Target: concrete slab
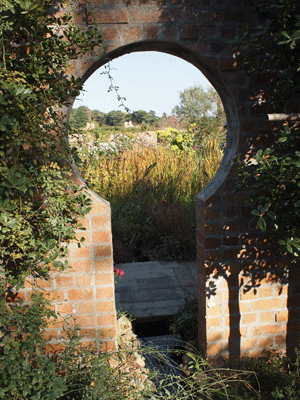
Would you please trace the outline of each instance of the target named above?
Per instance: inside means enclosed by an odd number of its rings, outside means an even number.
[[[196,262],[189,263],[179,262],[155,262],[151,262],[133,263],[116,265],[116,268],[120,268],[124,270],[124,275],[121,279],[117,279],[115,290],[117,309],[128,312],[137,319],[141,318],[166,317],[180,313],[186,301],[192,296],[197,294],[197,267]]]

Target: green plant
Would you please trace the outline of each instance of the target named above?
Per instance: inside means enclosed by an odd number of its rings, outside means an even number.
[[[66,389],[66,385],[63,378],[58,375],[56,364],[49,355],[45,354],[45,350],[46,342],[43,338],[43,333],[49,321],[57,318],[56,314],[51,309],[49,304],[40,292],[33,292],[31,296],[31,304],[23,304],[22,300],[11,305],[7,305],[2,289],[0,301],[0,311],[1,315],[0,326],[1,331],[0,344],[0,367],[1,371],[0,378],[0,399],[7,399],[20,400],[27,399],[38,400],[55,399],[61,396]]]
[[[300,250],[300,233],[299,229],[300,217],[300,199],[299,195],[300,177],[300,152],[298,151],[300,139],[300,129],[296,126],[291,129],[286,125],[280,135],[273,147],[258,151],[254,158],[257,162],[250,161],[240,167],[240,173],[241,181],[240,188],[249,194],[252,207],[253,220],[262,231],[270,230],[275,232],[279,240],[279,244],[284,246],[284,250],[295,260],[299,258]]]
[[[198,332],[198,303],[197,298],[195,295],[193,298],[187,301],[181,313],[173,318],[170,327],[170,331],[174,334],[178,333],[182,335],[183,340],[197,340]]]
[[[76,219],[89,211],[90,202],[86,194],[69,180],[71,172],[71,153],[64,139],[67,127],[58,107],[66,104],[69,97],[77,94],[81,83],[72,77],[62,77],[69,61],[78,57],[101,43],[101,38],[96,29],[82,31],[72,24],[68,15],[56,17],[49,12],[53,1],[7,0],[2,5],[0,20],[1,49],[0,68],[0,177],[0,231],[1,245],[0,250],[2,278],[17,288],[23,284],[26,274],[47,279],[51,264],[55,268],[65,268],[67,264],[64,260],[67,253],[67,243],[75,239],[75,229],[79,227]]]
[[[204,88],[198,84],[195,85],[186,89],[182,92],[180,92],[180,104],[173,109],[172,112],[187,128],[192,124],[194,124],[194,131],[200,140],[202,136],[209,135],[218,131],[225,123],[225,114],[221,100],[214,88]]]
[[[180,132],[177,130],[173,128],[169,128],[165,131],[156,131],[156,135],[158,136],[158,140],[163,143],[169,145],[171,150],[179,152],[184,151],[188,151],[192,152],[194,148],[194,135],[192,130],[190,129],[186,132]]]
[[[71,179],[72,153],[65,140],[68,128],[65,122],[65,115],[59,111],[63,105],[68,105],[68,99],[77,95],[81,86],[80,80],[66,76],[67,63],[78,58],[103,42],[96,28],[87,30],[78,29],[67,14],[56,17],[53,0],[6,0],[1,2],[0,27],[1,46],[0,51],[0,275],[1,283],[0,302],[1,352],[0,397],[6,399],[55,399],[65,391],[65,383],[57,372],[57,366],[51,357],[45,353],[45,343],[42,333],[49,321],[55,320],[56,316],[41,293],[34,290],[30,293],[30,304],[15,303],[16,292],[25,285],[26,279],[34,284],[35,278],[49,279],[50,270],[64,270],[68,265],[66,259],[68,243],[72,240],[79,244],[83,241],[74,234],[81,227],[77,218],[84,216],[90,209],[91,203],[86,191],[73,183]]]
[[[252,209],[253,220],[262,231],[272,231],[282,246],[283,253],[289,255],[293,261],[299,260],[300,251],[300,233],[299,229],[300,207],[300,199],[299,195],[300,177],[299,169],[300,163],[299,145],[300,141],[300,129],[297,123],[286,122],[277,135],[273,135],[274,141],[270,146],[254,150],[246,161],[239,163],[240,187],[247,195]],[[278,110],[284,107],[287,112],[298,111],[298,106],[294,100],[298,98],[300,70],[300,6],[298,1],[290,0],[280,0],[275,3],[269,0],[263,0],[259,2],[258,8],[265,23],[246,29],[245,33],[238,39],[239,60],[241,67],[250,73],[268,72],[270,59],[272,60],[272,77],[267,88],[261,93],[262,99],[268,101],[269,107],[273,107]]]
[[[195,220],[194,199],[196,195],[210,180],[214,175],[219,165],[223,152],[220,147],[220,137],[212,135],[204,139],[202,147],[193,149],[191,145],[192,134],[188,132],[183,134],[190,143],[182,150],[173,151],[167,146],[148,146],[138,141],[135,135],[116,135],[114,141],[108,141],[97,142],[87,138],[82,144],[78,151],[79,156],[85,161],[80,164],[80,170],[89,186],[101,196],[111,202],[112,212],[113,243],[115,262],[129,262],[133,260],[165,259],[194,259],[196,255]],[[179,131],[170,131],[170,141]]]

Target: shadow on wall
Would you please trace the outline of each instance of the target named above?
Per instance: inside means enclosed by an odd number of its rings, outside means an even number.
[[[206,293],[207,302],[209,306],[216,303],[215,299],[220,298],[222,291],[219,282],[220,278],[226,282],[228,296],[221,307],[229,320],[225,325],[229,328],[228,341],[228,347],[219,348],[219,358],[228,356],[229,361],[233,362],[246,354],[257,356],[267,349],[280,349],[285,350],[288,357],[295,359],[295,349],[299,344],[299,321],[300,309],[299,294],[300,272],[296,265],[290,263],[288,259],[283,259],[278,248],[277,239],[264,233],[257,232],[257,234],[245,234],[243,239],[247,240],[248,244],[240,247],[236,247],[235,255],[230,249],[232,261],[226,265],[213,263],[206,271],[208,282]],[[215,338],[212,331],[210,341],[214,342],[221,341],[221,334],[216,332]],[[222,300],[224,300],[224,291]]]

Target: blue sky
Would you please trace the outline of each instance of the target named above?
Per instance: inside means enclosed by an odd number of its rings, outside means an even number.
[[[158,52],[139,52],[129,54],[118,58],[111,61],[111,72],[114,84],[119,87],[119,95],[126,98],[126,105],[131,111],[142,110],[149,111],[153,109],[160,118],[164,111],[169,115],[174,107],[179,104],[179,92],[197,83],[205,87],[211,86],[209,82],[200,71],[191,64],[177,57]],[[92,110],[96,109],[106,113],[113,110],[118,110],[125,111],[119,105],[116,94],[108,91],[110,83],[108,77],[102,74],[104,67],[100,67],[85,83],[84,90],[76,100],[73,107],[77,108],[81,105],[86,105]]]

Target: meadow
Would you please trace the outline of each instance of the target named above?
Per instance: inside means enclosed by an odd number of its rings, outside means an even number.
[[[223,154],[224,131],[203,137],[196,142],[192,131],[180,132],[171,128],[164,131],[158,131],[158,144],[153,145],[139,138],[139,133],[131,130],[118,132],[108,135],[107,131],[87,132],[77,142],[77,149],[80,161],[79,169],[89,187],[102,197],[110,202],[112,210],[112,223],[114,255],[114,263],[155,260],[191,260],[196,258],[196,242],[195,197],[209,182],[216,173]]]

